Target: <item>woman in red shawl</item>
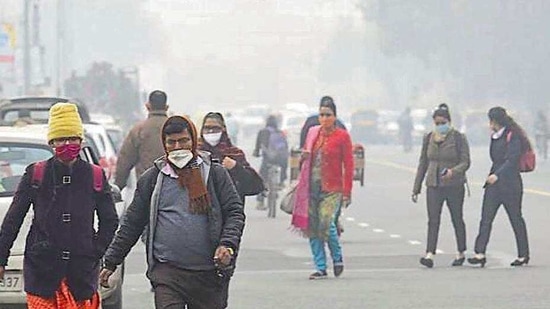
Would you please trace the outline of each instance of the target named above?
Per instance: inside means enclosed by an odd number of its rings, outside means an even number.
[[[256,195],[264,191],[265,189],[262,179],[250,165],[246,159],[244,152],[239,148],[233,145],[228,135],[224,118],[222,114],[217,112],[210,112],[204,117],[201,132],[201,136],[199,142],[199,150],[210,152],[213,160],[218,161],[227,169],[244,204],[245,196]]]

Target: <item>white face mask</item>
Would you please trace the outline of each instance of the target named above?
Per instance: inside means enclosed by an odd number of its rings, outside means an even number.
[[[223,132],[219,132],[217,133],[211,133],[203,134],[203,138],[209,145],[214,146],[214,147],[218,145],[221,139],[222,133]]]
[[[193,157],[193,153],[189,150],[183,149],[179,149],[181,150],[175,150],[168,153],[168,160],[173,164],[180,169],[184,167],[190,162]]]

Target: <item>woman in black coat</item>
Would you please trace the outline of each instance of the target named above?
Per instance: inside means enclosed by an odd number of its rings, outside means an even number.
[[[492,164],[489,175],[484,186],[485,190],[483,200],[480,228],[475,244],[475,256],[467,260],[471,264],[478,264],[483,267],[486,262],[485,254],[491,231],[492,224],[500,205],[504,205],[515,235],[518,252],[518,258],[510,264],[514,266],[521,266],[529,263],[529,249],[526,225],[522,213],[522,207],[523,185],[520,173],[520,159],[523,153],[532,147],[523,129],[509,116],[503,107],[494,107],[489,110],[488,115],[490,122],[490,126],[493,131],[490,147],[490,155]]]

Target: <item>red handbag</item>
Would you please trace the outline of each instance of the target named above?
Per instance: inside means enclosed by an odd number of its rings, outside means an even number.
[[[519,168],[522,173],[530,172],[534,171],[536,164],[536,155],[532,148],[528,148],[521,154],[519,164]],[[507,134],[507,143],[509,143],[511,139],[512,135],[512,131]]]

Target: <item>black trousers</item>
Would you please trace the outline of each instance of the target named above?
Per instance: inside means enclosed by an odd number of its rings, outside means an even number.
[[[227,288],[225,285],[225,278],[219,278],[215,270],[209,271],[191,271],[185,270],[163,263],[158,263],[151,272],[151,281],[154,287],[155,309],[222,309],[226,307]]]
[[[508,186],[503,183],[497,183],[494,185],[487,187],[484,193],[482,208],[482,216],[480,224],[479,233],[476,239],[475,246],[475,252],[481,254],[485,254],[490,237],[493,222],[500,206],[503,204],[513,229],[515,236],[518,254],[518,257],[525,257],[529,256],[529,249],[526,225],[522,213],[522,203],[523,189],[521,183]]]
[[[463,218],[463,209],[465,190],[464,186],[440,187],[428,187],[427,192],[428,231],[426,252],[436,253],[440,224],[441,214],[443,205],[445,201],[449,209],[451,218],[455,232],[458,253],[466,251],[466,230]]]

